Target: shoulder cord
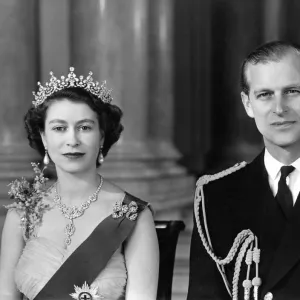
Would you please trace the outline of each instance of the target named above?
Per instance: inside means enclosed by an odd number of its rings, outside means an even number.
[[[246,257],[246,264],[248,265],[247,278],[243,283],[244,289],[244,299],[246,300],[250,299],[250,288],[254,285],[254,300],[258,299],[258,288],[261,284],[261,280],[258,276],[258,269],[260,250],[256,247],[258,247],[257,239],[249,229],[240,232],[235,239],[233,245],[225,258],[223,259],[218,258],[214,253],[208,229],[206,215],[204,196],[203,185],[211,181],[227,175],[233,172],[233,168],[232,168],[211,176],[207,175],[200,178],[197,183],[197,187],[195,193],[194,210],[197,229],[203,244],[207,252],[215,262],[224,282],[226,288],[230,296],[234,300],[238,300],[238,284],[241,266],[242,261],[248,247],[250,247]],[[241,244],[241,247],[235,263],[234,274],[232,284],[232,294],[230,290],[230,285],[226,276],[224,266],[232,261],[237,252]],[[249,278],[250,266],[253,260],[256,264],[256,277],[251,281]],[[199,207],[202,200],[202,209],[203,221],[207,238],[206,240],[200,221]],[[235,168],[235,170],[245,166],[245,164],[242,164]],[[254,239],[256,244],[253,252],[252,250]]]

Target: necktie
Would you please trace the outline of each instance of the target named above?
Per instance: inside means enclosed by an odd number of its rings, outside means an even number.
[[[278,191],[276,197],[287,219],[289,217],[291,210],[293,207],[293,199],[292,194],[289,188],[286,183],[286,179],[288,175],[296,169],[292,166],[285,166],[281,167],[281,176],[278,185]]]

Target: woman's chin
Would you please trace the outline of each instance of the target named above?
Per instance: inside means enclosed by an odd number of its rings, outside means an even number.
[[[79,163],[66,163],[68,164],[64,164],[57,166],[57,167],[64,172],[73,174],[78,173],[86,173],[87,171],[92,169],[91,166],[85,164]]]

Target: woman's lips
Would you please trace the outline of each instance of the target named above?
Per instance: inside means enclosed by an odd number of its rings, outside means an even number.
[[[82,157],[86,154],[84,153],[76,152],[74,153],[64,153],[63,155],[68,158],[71,159],[77,159]]]

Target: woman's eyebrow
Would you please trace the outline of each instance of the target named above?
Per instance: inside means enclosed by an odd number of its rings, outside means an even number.
[[[94,120],[90,119],[86,119],[88,118],[84,119],[83,119],[76,122],[76,124],[86,123],[90,123],[94,124],[95,122]],[[67,124],[68,123],[64,120],[60,119],[54,119],[48,122],[50,123],[48,124],[57,123]]]
[[[84,123],[90,123],[94,124],[96,122],[94,120],[90,119],[84,119],[76,122],[77,124]]]
[[[49,120],[49,124],[56,123],[61,123],[65,124],[68,123],[64,120],[60,119],[54,119],[50,121]]]

